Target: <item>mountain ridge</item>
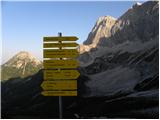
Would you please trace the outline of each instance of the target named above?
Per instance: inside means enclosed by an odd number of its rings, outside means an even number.
[[[157,24],[159,24],[158,19],[159,18],[158,15],[158,5],[159,3],[155,1],[149,1],[142,4],[135,4],[122,15],[115,21],[115,23],[110,30],[111,35],[108,37],[103,37],[99,38],[97,45],[93,47],[92,44],[88,45],[80,45],[80,49],[79,50],[81,54],[79,58],[80,62],[81,60],[81,65],[85,66],[92,63],[95,58],[104,54],[103,49],[108,49],[113,47],[119,44],[136,42],[144,42],[155,38],[152,38],[157,35],[159,31],[158,28]],[[88,62],[87,60],[88,58]]]

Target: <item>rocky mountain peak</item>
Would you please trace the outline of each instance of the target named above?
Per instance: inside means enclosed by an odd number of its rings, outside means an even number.
[[[86,45],[95,44],[92,46],[96,46],[101,38],[103,38],[107,37],[111,35],[110,31],[116,20],[114,17],[108,16],[101,16],[103,17],[99,17],[97,21],[89,35],[87,39],[84,43]]]
[[[31,59],[35,59],[35,57],[30,53],[26,51],[21,51],[15,55],[16,58],[21,59],[25,59],[26,58]]]
[[[30,53],[25,51],[22,51],[18,53],[9,60],[4,64],[3,64],[1,68],[2,68],[2,80],[7,80],[11,78],[18,77],[25,77],[33,74],[39,71],[42,67],[42,62],[39,60],[34,56]]]
[[[84,54],[80,56],[80,60],[85,62],[81,62],[81,63],[86,65],[90,64],[92,60],[96,59],[97,56],[101,56],[106,53],[106,48],[108,49],[119,46],[127,44],[131,44],[136,43],[134,44],[147,42],[151,40],[157,39],[159,35],[159,8],[159,2],[157,1],[149,1],[147,2],[142,3],[144,4],[137,3],[135,4],[130,8],[116,20],[115,21],[112,26],[108,27],[107,26],[103,29],[102,25],[103,25],[101,21],[104,21],[105,17],[101,17],[96,23],[88,38],[84,43],[86,44],[81,46],[80,47],[80,54],[84,53]],[[109,30],[108,32],[104,33],[105,30]],[[93,44],[96,43],[95,45]],[[88,64],[87,62],[88,59]]]
[[[21,67],[25,64],[31,62],[29,63],[33,63],[31,64],[35,66],[41,64],[41,61],[39,60],[34,56],[30,53],[26,51],[21,51],[18,53],[9,60],[9,61],[5,63],[5,67],[7,65],[8,66],[12,66],[17,68]]]
[[[134,4],[131,8],[126,11],[121,17],[119,17],[111,29],[111,37],[104,39],[99,42],[98,46],[111,46],[119,44],[126,42],[131,42],[135,41],[140,42],[148,41],[154,38],[152,37],[155,36],[159,33],[157,24],[159,24],[158,20],[159,16],[158,9],[159,8],[158,1],[149,1],[147,2],[142,3],[144,4],[138,3]]]
[[[142,5],[142,3],[138,2],[137,2],[131,7],[134,8],[135,8]]]
[[[115,24],[116,20],[116,18],[106,15],[108,16],[105,16],[99,17],[94,26],[91,32],[90,32],[86,41],[84,41],[83,45],[80,45],[79,47],[79,51],[81,55],[82,53],[90,51],[90,49],[97,47],[97,45],[99,42],[100,41],[110,36],[111,34],[111,29],[114,24]]]
[[[115,22],[116,19],[114,17],[110,16],[103,16],[99,17],[96,23],[96,24],[92,30],[93,33],[97,28],[98,27],[100,26],[105,27],[110,27],[111,26],[113,22]]]
[[[34,56],[32,54],[26,51],[21,51],[14,56],[21,58],[22,58],[22,59],[27,57],[32,58]]]

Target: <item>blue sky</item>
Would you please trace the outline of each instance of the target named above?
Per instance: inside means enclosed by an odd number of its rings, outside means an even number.
[[[94,2],[52,2],[54,1],[46,2],[10,2],[4,1],[6,2],[2,2],[2,44],[3,56],[2,61],[3,63],[20,51],[28,51],[37,57],[42,60],[42,40],[44,36],[56,36],[58,32],[62,32],[63,36],[76,36],[80,39],[77,41],[80,45],[84,40],[86,40],[89,33],[94,25],[96,21],[99,17],[109,15],[117,18],[130,8],[135,2],[131,1],[116,1],[110,2],[112,1]]]

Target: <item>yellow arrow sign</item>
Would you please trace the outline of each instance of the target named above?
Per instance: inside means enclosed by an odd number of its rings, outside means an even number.
[[[79,45],[76,43],[44,43],[43,46],[43,48],[48,48],[61,47],[77,47]]]
[[[49,80],[64,79],[75,79],[79,77],[80,73],[76,70],[45,70],[44,73],[44,78],[45,80]]]
[[[41,94],[44,96],[77,96],[77,91],[43,91]]]
[[[69,90],[73,90],[77,89],[77,81],[75,80],[69,80],[61,81],[63,80],[58,80],[56,81],[44,81],[41,85],[41,87],[45,90],[67,90],[65,89]]]
[[[78,56],[78,51],[75,49],[67,49],[59,50],[47,49],[49,50],[44,50],[44,55],[43,53],[44,58],[72,58],[73,57],[74,58]]]
[[[75,68],[79,66],[79,62],[76,60],[44,60],[43,63],[44,69],[48,69],[59,68]]]
[[[74,41],[78,40],[78,38],[74,36],[64,36],[62,37],[44,37],[43,41],[45,42],[58,41]]]

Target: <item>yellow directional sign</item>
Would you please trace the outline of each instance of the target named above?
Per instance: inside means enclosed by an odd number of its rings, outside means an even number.
[[[75,49],[77,48],[72,49],[70,48],[72,47],[76,47],[79,45],[74,41],[78,40],[78,38],[74,36],[64,36],[58,35],[61,37],[44,37],[43,40],[43,45],[44,51],[43,49],[43,54],[44,62],[43,60],[44,70],[44,80],[40,87],[42,87],[44,91],[41,94],[45,96],[77,96],[77,81],[74,79],[77,79],[79,77],[80,73],[76,70],[74,69],[77,68],[79,65],[78,60],[72,59],[78,57],[79,52]],[[48,60],[44,58],[46,58],[59,58],[57,59],[50,59]],[[62,42],[64,41],[71,41],[69,42]],[[63,49],[65,48],[69,48],[71,49]],[[70,58],[68,59],[63,59],[65,58]]]
[[[58,90],[56,89],[61,90],[73,90],[77,89],[77,81],[75,80],[64,80],[66,81],[60,80],[56,80],[58,81],[44,81],[41,85],[41,87],[45,90]]]
[[[80,73],[76,70],[45,70],[44,73],[44,78],[45,80],[49,80],[64,79],[75,79],[79,77]]]
[[[43,63],[44,69],[48,69],[59,68],[75,68],[79,66],[79,62],[76,60],[44,60]]]
[[[64,36],[62,37],[44,37],[43,41],[45,42],[58,41],[74,41],[78,40],[78,38],[74,36]]]
[[[77,47],[79,45],[76,43],[44,43],[43,46],[43,48],[49,48],[62,47]]]
[[[77,96],[77,91],[43,91],[41,94],[45,96]]]
[[[48,50],[44,50],[43,55],[44,58],[71,58],[75,57],[73,58],[78,57],[78,51],[75,49],[67,49],[63,50],[65,49],[60,50],[46,49]]]

